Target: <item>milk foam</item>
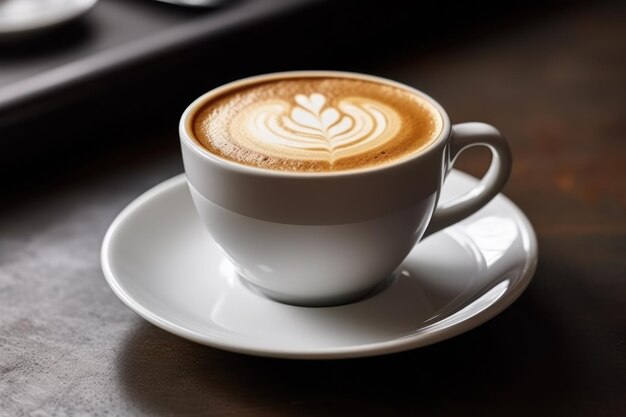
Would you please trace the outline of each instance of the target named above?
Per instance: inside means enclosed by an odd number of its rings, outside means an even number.
[[[193,116],[193,137],[205,149],[220,157],[247,165],[277,170],[312,172],[345,170],[386,164],[411,155],[432,143],[442,130],[443,120],[438,111],[423,97],[406,89],[373,81],[338,77],[303,77],[264,81],[226,91],[208,100]]]
[[[324,160],[331,163],[340,158],[364,152],[380,146],[395,137],[401,127],[401,120],[397,112],[390,107],[380,102],[362,97],[348,97],[338,100],[337,107],[329,106],[324,94],[316,92],[309,95],[296,94],[291,101],[279,100],[270,100],[254,103],[237,115],[231,124],[231,136],[240,146],[276,157],[303,160]]]

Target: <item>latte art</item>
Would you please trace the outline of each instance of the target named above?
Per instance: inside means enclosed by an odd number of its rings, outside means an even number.
[[[331,163],[345,155],[355,154],[377,147],[396,135],[400,124],[400,117],[392,108],[376,101],[360,97],[348,97],[338,101],[337,108],[327,105],[327,98],[322,93],[313,93],[309,95],[297,94],[292,103],[280,100],[275,100],[252,104],[252,109],[243,112],[240,123],[245,126],[248,134],[244,145],[251,148],[260,147],[262,151],[283,156],[288,154],[291,158],[304,160],[315,159],[325,160]]]
[[[408,157],[432,143],[442,130],[442,117],[429,101],[408,89],[384,83],[347,77],[302,77],[269,80],[224,90],[208,99],[193,117],[190,131],[197,142],[209,152],[222,158],[246,165],[274,170],[312,172],[337,171],[382,165]]]
[[[292,103],[280,100],[275,100],[253,104],[250,109],[246,109],[234,124],[245,126],[247,135],[237,139],[244,139],[241,144],[251,149],[257,148],[261,151],[302,160],[317,159],[332,162],[343,156],[362,152],[378,147],[397,134],[401,123],[399,115],[390,107],[376,101],[359,97],[350,97],[339,100],[337,107],[327,106],[327,98],[322,93],[313,93],[309,95],[296,94]]]

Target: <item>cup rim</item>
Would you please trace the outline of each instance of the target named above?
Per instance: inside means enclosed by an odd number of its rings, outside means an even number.
[[[433,98],[420,90],[402,83],[377,76],[347,71],[313,70],[303,71],[284,71],[257,75],[236,80],[210,90],[199,97],[187,106],[180,119],[179,126],[180,139],[195,153],[210,162],[218,165],[224,169],[233,170],[242,174],[250,174],[267,177],[290,178],[333,178],[387,171],[418,160],[424,155],[434,152],[446,139],[450,137],[451,127],[449,116],[442,106]],[[283,79],[286,78],[347,78],[375,82],[403,89],[424,99],[439,113],[442,120],[442,128],[438,135],[428,145],[408,156],[379,166],[355,168],[337,171],[306,172],[278,170],[247,165],[221,157],[206,150],[192,138],[192,129],[190,124],[199,108],[211,99],[233,89],[270,80]]]

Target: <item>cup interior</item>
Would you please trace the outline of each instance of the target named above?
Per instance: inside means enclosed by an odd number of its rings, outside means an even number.
[[[255,76],[235,81],[212,90],[199,97],[187,107],[181,118],[179,128],[181,139],[189,146],[206,158],[227,168],[246,171],[263,175],[287,176],[291,177],[296,176],[337,176],[350,175],[361,172],[366,172],[387,169],[417,158],[438,148],[449,136],[451,127],[449,117],[441,105],[431,97],[423,92],[407,85],[387,79],[375,76],[351,72],[333,71],[288,71]],[[384,164],[342,170],[313,172],[276,170],[248,165],[228,159],[222,157],[204,148],[196,138],[193,129],[193,122],[198,112],[210,101],[231,91],[244,87],[269,81],[296,78],[341,78],[368,81],[402,89],[424,100],[435,112],[440,117],[441,127],[439,134],[424,147],[419,149],[405,157],[399,158]]]

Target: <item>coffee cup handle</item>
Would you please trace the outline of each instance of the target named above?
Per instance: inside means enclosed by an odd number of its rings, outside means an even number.
[[[492,156],[490,167],[478,184],[466,193],[454,199],[438,203],[428,227],[423,237],[433,234],[469,216],[484,206],[501,191],[508,179],[511,170],[512,160],[509,145],[499,131],[494,127],[484,123],[472,122],[453,125],[448,151],[448,168],[446,174],[449,173],[456,159],[464,149],[475,146],[484,146],[490,149]]]

